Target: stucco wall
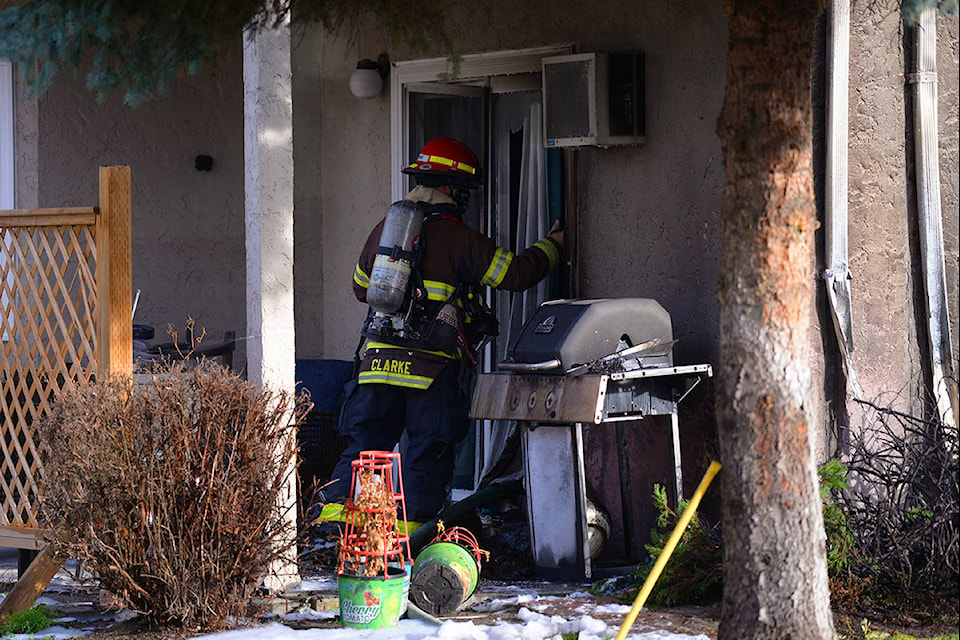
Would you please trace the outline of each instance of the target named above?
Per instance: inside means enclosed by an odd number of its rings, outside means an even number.
[[[914,284],[910,276],[909,222],[907,212],[907,184],[906,129],[903,76],[904,60],[900,50],[902,22],[897,11],[880,16],[861,3],[856,3],[851,13],[850,175],[849,226],[850,268],[853,275],[855,368],[869,400],[892,404],[897,395],[897,409],[910,411],[912,390],[907,387],[919,368],[919,354],[911,346],[915,344],[914,318],[911,311]],[[877,335],[886,335],[888,340],[874,340]],[[876,55],[885,50],[889,55]]]
[[[22,209],[37,208],[38,186],[38,145],[39,141],[38,126],[38,105],[36,100],[26,98],[28,89],[20,73],[15,73],[15,98],[16,104],[15,135],[16,174],[15,179],[16,207]]]
[[[134,291],[142,290],[134,321],[155,327],[155,342],[170,341],[166,327],[172,323],[183,340],[187,318],[192,316],[198,329],[206,329],[208,344],[221,340],[225,330],[235,330],[240,338],[234,364],[239,368],[245,363],[244,340],[246,334],[243,163],[242,85],[239,47],[214,68],[176,82],[168,94],[131,109],[123,105],[119,94],[98,105],[93,94],[85,88],[82,78],[62,77],[37,104],[37,200],[40,207],[89,206],[98,201],[98,167],[102,165],[130,165],[132,178],[132,279]],[[214,162],[211,172],[199,173],[193,165],[197,154],[212,155]]]
[[[849,238],[855,351],[853,361],[867,401],[920,416],[923,396],[922,359],[928,352],[924,327],[925,317],[916,204],[912,90],[905,77],[913,71],[911,53],[913,33],[905,27],[898,13],[886,11],[867,3],[853,3],[851,16],[849,190]],[[957,333],[957,231],[958,227],[957,172],[957,16],[939,18],[938,58],[941,185],[941,195],[951,321],[955,349]],[[864,414],[852,404],[851,427],[861,426]]]
[[[656,297],[674,314],[678,361],[711,361],[715,354],[715,298],[721,158],[714,128],[722,100],[726,30],[722,9],[696,2],[608,3],[535,1],[524,4],[496,2],[449,10],[451,32],[462,53],[575,41],[583,51],[641,48],[647,53],[648,141],[644,146],[579,151],[581,296],[623,295]],[[168,95],[130,110],[115,95],[100,107],[79,79],[62,78],[38,104],[22,98],[18,106],[18,190],[21,206],[55,206],[95,202],[97,165],[131,164],[134,184],[134,284],[143,290],[136,320],[157,326],[161,336],[167,323],[181,324],[190,314],[214,336],[231,327],[243,334],[243,273],[242,110],[239,54],[235,52],[201,75],[176,82]],[[311,28],[294,31],[294,93],[298,357],[350,359],[364,308],[352,300],[350,284],[354,257],[366,232],[388,204],[390,172],[389,88],[376,100],[357,101],[346,86],[356,60],[386,51],[396,60],[415,56],[391,47],[372,30],[348,40]],[[917,373],[915,321],[911,307],[917,284],[909,268],[911,160],[906,153],[903,29],[897,15],[854,2],[851,62],[851,249],[857,353],[865,386],[884,393],[900,391]],[[939,43],[942,200],[953,335],[957,339],[957,17],[941,17]],[[202,152],[216,160],[211,173],[195,172],[192,158]]]
[[[353,48],[343,40],[328,35],[316,28],[295,32],[293,61],[295,193],[295,301],[298,358],[353,359],[366,307],[355,300],[351,287],[355,261],[370,229],[384,214],[390,202],[390,122],[389,89],[385,89],[379,98],[361,101],[352,96],[347,85],[359,57],[376,58],[384,46],[376,37],[361,35]]]
[[[954,16],[940,19],[938,23],[938,111],[940,146],[940,175],[947,290],[954,363],[954,375],[960,375],[956,367],[960,350],[960,108],[960,87],[960,18]]]

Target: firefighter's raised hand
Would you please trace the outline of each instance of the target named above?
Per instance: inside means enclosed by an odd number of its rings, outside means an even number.
[[[548,237],[558,243],[562,248],[564,244],[564,231],[560,230],[560,220],[555,220],[548,234]]]

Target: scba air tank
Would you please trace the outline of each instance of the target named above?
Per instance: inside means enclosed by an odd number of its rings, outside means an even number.
[[[375,311],[388,314],[398,311],[405,301],[415,258],[415,244],[418,240],[423,224],[424,214],[416,203],[405,199],[394,203],[388,208],[367,292],[367,302]]]

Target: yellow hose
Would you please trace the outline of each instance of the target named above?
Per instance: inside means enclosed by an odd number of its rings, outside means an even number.
[[[713,461],[710,465],[688,505],[676,525],[671,535],[657,559],[653,568],[645,581],[617,635],[615,640],[624,640],[666,564],[693,516],[704,494],[715,476],[720,470],[721,466],[719,462]]]

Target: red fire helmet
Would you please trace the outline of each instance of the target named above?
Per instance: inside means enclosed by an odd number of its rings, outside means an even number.
[[[480,172],[478,157],[467,145],[453,138],[447,137],[437,137],[426,143],[413,163],[402,169],[402,173],[428,179],[424,183],[435,181],[436,184],[448,183],[457,186],[472,188],[480,185]]]

